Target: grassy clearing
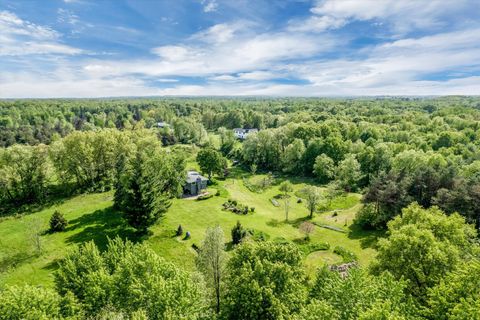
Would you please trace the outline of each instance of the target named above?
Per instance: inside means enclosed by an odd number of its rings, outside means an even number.
[[[0,222],[0,284],[18,284],[23,283],[53,285],[52,271],[56,268],[57,261],[63,257],[71,246],[90,240],[95,241],[101,248],[105,247],[107,237],[119,236],[138,241],[133,230],[125,226],[119,213],[112,209],[112,192],[78,196],[43,210],[34,214],[9,218]],[[195,254],[192,244],[200,245],[206,228],[210,226],[220,225],[224,230],[227,240],[231,241],[230,230],[238,220],[246,227],[265,234],[269,240],[294,242],[302,246],[306,246],[298,227],[306,219],[308,212],[304,203],[297,203],[297,197],[293,195],[290,202],[289,222],[285,221],[283,200],[279,198],[280,207],[274,207],[269,200],[279,194],[278,185],[282,178],[277,178],[276,183],[262,192],[251,192],[245,186],[242,180],[243,171],[234,169],[230,178],[211,186],[212,191],[220,190],[220,195],[201,201],[186,199],[175,199],[168,212],[157,225],[152,228],[153,234],[147,240],[153,249],[165,258],[187,269],[193,270]],[[340,263],[343,259],[332,251],[338,245],[356,254],[361,265],[366,265],[373,259],[375,252],[373,248],[380,233],[362,231],[351,224],[360,206],[358,194],[351,194],[334,200],[329,211],[314,215],[313,222],[343,229],[345,233],[318,227],[310,236],[310,245],[328,242],[330,246],[329,250],[312,252],[305,256],[305,264],[308,270],[312,272],[324,263]],[[55,210],[61,211],[70,222],[66,232],[42,235],[42,252],[39,256],[35,251],[29,236],[30,224],[38,220],[46,231],[49,218]],[[240,203],[255,208],[255,212],[244,215],[222,210],[222,204],[228,199],[235,199]],[[192,237],[188,241],[175,236],[175,231],[180,223],[185,231],[189,231]],[[305,187],[310,181],[297,178],[292,180],[296,192]],[[262,174],[252,178],[256,180],[263,179]],[[302,251],[309,252],[309,248],[305,247]]]

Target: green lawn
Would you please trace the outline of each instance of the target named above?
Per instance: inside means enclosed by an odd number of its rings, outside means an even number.
[[[120,236],[138,241],[132,229],[125,226],[119,213],[112,209],[112,192],[92,194],[78,196],[36,213],[19,217],[8,218],[0,222],[0,284],[18,284],[23,283],[53,285],[52,271],[56,269],[56,262],[64,256],[69,247],[93,239],[101,248],[105,247],[107,237]],[[299,232],[298,225],[309,215],[304,203],[297,203],[297,197],[292,194],[290,204],[289,221],[285,222],[283,200],[279,199],[280,207],[274,207],[269,200],[279,193],[277,183],[261,193],[250,192],[244,185],[241,177],[244,173],[238,169],[233,171],[232,177],[211,187],[212,190],[223,189],[222,195],[201,201],[189,199],[175,199],[167,213],[156,226],[152,228],[153,233],[147,240],[153,249],[168,260],[175,262],[179,266],[193,270],[195,253],[191,244],[200,245],[206,228],[210,226],[220,225],[224,230],[227,240],[231,241],[230,230],[239,220],[245,227],[266,233],[270,240],[286,240],[302,243],[303,235]],[[308,270],[313,271],[324,263],[340,263],[342,258],[333,253],[333,248],[339,245],[355,253],[361,265],[367,265],[375,255],[373,247],[379,234],[374,232],[365,232],[352,225],[353,218],[360,207],[359,194],[350,194],[332,201],[333,210],[316,215],[313,220],[317,225],[326,225],[344,229],[344,233],[317,226],[311,236],[311,243],[328,242],[331,246],[329,250],[312,252],[305,257],[305,264]],[[56,209],[64,213],[69,223],[67,230],[61,233],[42,235],[42,251],[40,255],[36,253],[29,235],[33,222],[42,223],[42,228],[46,231],[49,218]],[[244,215],[238,215],[228,211],[223,211],[221,205],[229,198],[234,199],[243,204],[255,208],[255,212]],[[179,224],[193,235],[189,241],[175,236],[175,231]],[[292,180],[296,191],[304,187],[308,181],[297,178]],[[263,179],[260,175],[254,179]],[[338,215],[332,216],[333,211]]]

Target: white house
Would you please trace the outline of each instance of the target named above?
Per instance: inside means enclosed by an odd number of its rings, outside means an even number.
[[[171,126],[168,123],[161,121],[156,123],[156,127],[161,128],[168,128]]]
[[[233,130],[236,138],[244,140],[245,139],[246,139],[249,134],[256,133],[258,132],[258,129],[254,128],[250,129],[236,128]]]

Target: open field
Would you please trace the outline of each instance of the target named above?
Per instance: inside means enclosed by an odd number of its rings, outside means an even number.
[[[119,213],[112,208],[113,192],[105,192],[78,196],[33,214],[17,217],[8,218],[0,222],[0,284],[18,284],[23,283],[53,285],[52,271],[56,269],[56,262],[64,256],[69,247],[91,240],[95,241],[100,247],[105,247],[107,237],[118,236],[138,241],[133,230],[124,224]],[[305,247],[304,236],[298,229],[299,224],[306,219],[308,212],[304,203],[297,203],[297,197],[292,194],[290,204],[289,221],[285,222],[283,200],[278,200],[281,206],[275,207],[269,200],[279,194],[278,187],[279,177],[271,187],[260,193],[252,192],[245,186],[241,177],[247,174],[239,169],[234,169],[231,177],[212,186],[211,191],[221,190],[220,195],[201,201],[190,199],[175,199],[166,215],[152,230],[153,234],[146,240],[152,248],[167,259],[189,270],[193,270],[195,253],[191,244],[200,245],[206,228],[210,226],[220,225],[224,230],[227,242],[231,241],[230,231],[236,222],[240,221],[244,227],[261,233],[271,241],[292,241]],[[338,263],[342,261],[341,257],[332,252],[335,246],[341,246],[356,254],[361,265],[367,265],[375,255],[374,246],[378,233],[359,230],[352,225],[355,214],[360,207],[359,194],[351,194],[332,200],[332,210],[316,214],[312,222],[342,229],[345,233],[317,226],[311,236],[310,244],[329,242],[330,250],[312,252],[305,255],[305,265],[310,272],[325,263]],[[53,234],[42,233],[42,254],[35,253],[31,238],[31,231],[37,225],[41,225],[42,230],[46,230],[49,218],[55,210],[61,211],[69,221],[69,226],[65,232]],[[228,199],[235,199],[240,203],[256,209],[245,216],[222,210],[222,204]],[[175,231],[179,224],[193,236],[188,241],[175,236]],[[310,181],[293,179],[294,191],[300,190]],[[263,179],[262,174],[249,179]],[[336,216],[332,215],[333,211],[337,212]]]

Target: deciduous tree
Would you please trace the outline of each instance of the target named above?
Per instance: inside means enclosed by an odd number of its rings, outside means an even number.
[[[204,239],[198,253],[197,262],[198,270],[203,273],[207,283],[211,288],[214,294],[215,306],[215,310],[217,314],[220,312],[221,304],[221,290],[223,279],[226,259],[224,235],[223,230],[218,226],[211,228],[207,228]]]

